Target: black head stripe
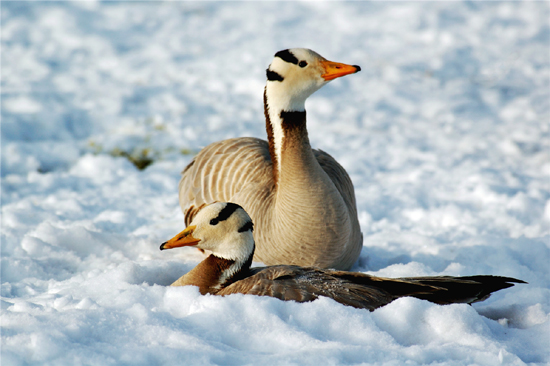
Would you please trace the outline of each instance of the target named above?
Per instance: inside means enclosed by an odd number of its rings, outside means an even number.
[[[238,232],[244,232],[249,231],[247,230],[253,231],[253,225],[252,221],[247,221],[242,227],[238,229]]]
[[[219,221],[223,221],[227,219],[239,208],[241,208],[242,207],[238,205],[233,203],[228,202],[225,207],[221,210],[215,220]]]
[[[283,50],[276,53],[275,56],[280,58],[287,62],[292,63],[297,65],[298,63],[298,59],[287,49],[288,50]]]
[[[281,75],[276,72],[272,71],[269,69],[267,69],[266,72],[267,76],[267,80],[272,81],[281,81],[281,83],[284,79]]]

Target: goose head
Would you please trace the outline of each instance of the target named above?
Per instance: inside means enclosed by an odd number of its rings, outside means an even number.
[[[241,263],[245,263],[252,258],[255,247],[253,236],[253,226],[251,218],[242,207],[234,203],[222,202],[215,202],[201,209],[187,228],[173,238],[164,243],[160,247],[161,250],[187,246],[193,246],[205,250],[211,251],[213,256]]]
[[[290,111],[301,111],[305,110],[305,101],[309,96],[329,82],[339,77],[358,72],[362,69],[358,66],[329,61],[317,53],[311,50],[302,48],[294,48],[277,52],[272,62],[266,71],[267,77],[266,95],[271,102],[277,101],[279,110]]]

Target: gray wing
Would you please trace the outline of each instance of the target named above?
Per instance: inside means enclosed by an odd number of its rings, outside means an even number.
[[[248,185],[262,183],[261,187],[268,191],[274,188],[272,172],[272,165],[267,142],[258,138],[245,137],[224,140],[210,144],[199,152],[182,172],[182,177],[179,184],[179,199],[181,208],[185,212],[190,211],[190,215],[186,215],[186,223],[187,225],[202,205],[211,203],[215,201],[229,201]],[[356,205],[353,185],[345,169],[333,158],[322,150],[313,150],[315,156],[323,169],[333,182],[346,203],[351,214],[356,216]]]
[[[419,294],[442,290],[431,286],[375,277],[360,273],[326,270],[282,265],[251,269],[251,275],[219,291],[216,295],[227,295],[236,293],[275,297],[281,300],[290,301],[305,302],[314,300],[320,296],[328,297],[345,305],[372,310],[387,304],[400,296],[387,291],[384,287],[389,287],[396,293]]]
[[[185,215],[186,226],[190,224],[194,216],[204,205],[217,201],[235,202],[243,206],[249,213],[256,210],[247,207],[247,201],[254,201],[254,197],[271,192],[273,188],[272,171],[272,165],[269,153],[267,142],[261,139],[246,137],[225,140],[213,143],[202,149],[199,153],[182,172],[182,177],[179,184],[179,203]],[[251,197],[242,197],[242,192],[247,192]]]
[[[362,247],[363,239],[359,224],[357,218],[357,209],[354,188],[352,181],[345,169],[329,154],[319,149],[314,149],[313,152],[319,163],[323,169],[330,178],[336,187],[348,208],[352,224],[355,226],[351,232],[356,236],[352,241],[353,242],[360,241],[359,252],[361,247]]]
[[[319,149],[313,149],[314,155],[325,172],[330,178],[343,198],[347,206],[351,213],[357,215],[355,196],[353,184],[347,172],[331,155]]]
[[[393,279],[371,276],[363,273],[327,270],[283,265],[252,269],[249,276],[219,291],[217,295],[225,295],[237,293],[274,297],[286,301],[291,300],[299,302],[311,301],[321,296],[329,297],[345,305],[372,310],[387,304],[400,297],[409,296],[430,301],[438,304],[465,303],[471,303],[484,300],[493,292],[510,287],[517,283],[525,283],[524,281],[509,277],[489,276],[449,277],[450,276],[430,277],[402,278]]]
[[[289,259],[294,257],[296,248],[276,237],[273,232],[273,217],[276,215],[274,201],[276,197],[276,188],[273,173],[273,167],[267,141],[254,138],[236,138],[213,143],[202,149],[199,153],[184,170],[179,185],[179,196],[180,204],[185,216],[185,223],[189,225],[198,211],[205,205],[217,201],[237,203],[243,207],[251,217],[255,225],[255,237],[258,249],[255,254],[255,259],[269,263],[298,263]],[[351,235],[345,245],[337,254],[341,263],[353,263],[359,255],[362,247],[362,236],[357,218],[353,185],[347,173],[331,156],[319,150],[313,150],[315,156],[323,169],[334,183],[348,210],[351,224]],[[297,254],[314,258],[331,257],[331,253],[322,252],[315,248],[301,250]],[[299,225],[296,230],[308,230]]]

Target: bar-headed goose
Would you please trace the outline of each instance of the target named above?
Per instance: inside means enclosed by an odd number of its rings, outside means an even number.
[[[277,264],[292,264],[325,268],[349,269],[358,257],[362,247],[362,236],[358,221],[353,184],[343,167],[327,153],[311,148],[306,127],[305,101],[313,93],[333,79],[360,71],[360,67],[333,62],[308,49],[290,49],[277,52],[267,71],[267,83],[264,93],[264,108],[268,141],[250,137],[229,139],[213,143],[203,149],[199,153],[183,171],[179,187],[179,200],[188,226],[203,205],[218,201],[231,201],[239,204],[249,212],[256,225],[256,250],[255,259],[268,265]]]
[[[160,250],[186,246],[192,246],[213,252],[192,270],[174,282],[171,286],[180,286],[191,285],[198,286],[201,294],[227,295],[236,293],[275,297],[282,300],[293,300],[299,302],[313,301],[320,296],[328,297],[345,305],[372,310],[387,304],[400,297],[409,296],[427,300],[439,304],[462,303],[472,303],[486,299],[491,293],[524,282],[513,278],[493,276],[399,278],[395,279],[375,277],[363,273],[340,271],[290,265],[280,265],[256,268],[250,268],[255,250],[252,220],[242,207],[234,203],[216,202],[202,208],[195,216],[190,225],[182,232],[160,246]]]

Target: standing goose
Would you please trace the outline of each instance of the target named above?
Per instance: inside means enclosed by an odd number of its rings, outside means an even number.
[[[250,137],[229,139],[213,143],[203,149],[199,153],[183,171],[179,187],[179,200],[188,226],[202,206],[217,201],[231,201],[239,204],[247,211],[255,222],[257,246],[255,260],[268,264],[291,264],[324,268],[349,269],[359,256],[362,246],[362,236],[358,219],[353,184],[343,167],[327,153],[311,148],[306,127],[305,101],[313,93],[333,79],[360,71],[360,67],[328,61],[314,51],[299,48],[278,51],[267,71],[267,82],[264,92],[264,108],[268,141]]]
[[[400,297],[410,296],[431,301],[438,304],[463,303],[471,303],[484,300],[493,292],[524,282],[513,278],[493,276],[397,278],[393,279],[376,277],[361,273],[331,270],[290,265],[280,265],[256,268],[250,268],[254,254],[255,247],[252,220],[242,207],[234,203],[216,202],[201,209],[187,228],[182,232],[160,246],[160,250],[186,246],[195,246],[213,253],[192,270],[174,282],[171,286],[180,286],[191,285],[198,286],[201,294],[227,295],[235,293],[274,297],[285,301],[290,300],[305,302],[314,300],[320,296],[329,297],[342,304],[370,310],[383,306]]]

